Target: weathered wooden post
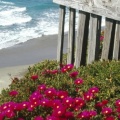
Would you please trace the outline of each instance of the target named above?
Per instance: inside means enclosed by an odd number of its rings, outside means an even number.
[[[113,24],[113,20],[108,18],[106,18],[106,21],[105,32],[103,46],[102,54],[101,58],[105,60],[108,60],[108,58],[110,46],[111,35]]]
[[[90,26],[89,30],[90,28],[89,32],[88,45],[88,52],[87,61],[88,59],[87,64],[89,64],[96,60],[97,58],[98,60],[99,53],[100,39],[98,36],[100,36],[100,31],[101,33],[100,29],[101,31],[101,17],[97,16],[98,15],[91,14],[90,21]]]
[[[86,54],[87,46],[88,33],[89,19],[89,14],[85,12],[81,11],[79,11],[78,27],[77,31],[76,44],[75,48],[76,46],[75,54],[75,66],[78,67],[81,65],[85,65],[86,59],[83,58],[86,58]]]
[[[64,31],[65,17],[65,6],[60,5],[60,6],[59,10],[60,8],[59,12],[60,11],[59,15],[60,13],[59,18],[59,26],[58,39],[57,53],[57,61],[61,63],[62,63],[63,53],[63,49],[64,35]]]
[[[113,55],[113,59],[117,60],[120,59],[119,57],[120,55],[119,56],[120,52],[120,48],[119,50],[120,46],[120,22],[118,21],[117,20],[116,27],[116,31],[114,44]]]
[[[73,65],[74,61],[74,55],[75,41],[75,13],[76,15],[75,9],[71,8],[69,10],[69,26],[68,39],[68,46],[67,50],[68,48],[67,55],[67,62],[68,64],[72,63]]]

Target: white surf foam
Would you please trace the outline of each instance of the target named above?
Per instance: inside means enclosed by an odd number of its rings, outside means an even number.
[[[0,25],[3,26],[9,26],[15,24],[20,24],[25,23],[31,21],[32,18],[31,17],[27,15],[26,10],[26,8],[25,7],[19,8],[21,7],[10,6],[6,9],[4,9],[0,11]]]
[[[0,4],[10,5],[14,5],[15,4],[11,2],[7,2],[0,0]]]

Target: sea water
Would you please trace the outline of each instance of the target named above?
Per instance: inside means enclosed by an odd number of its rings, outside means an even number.
[[[59,6],[56,4],[51,1],[53,0],[0,0],[0,49],[5,48],[16,45],[17,44],[22,43],[33,38],[41,37],[43,35],[57,34],[58,33],[59,17]],[[68,31],[68,24],[69,16],[67,11],[66,14],[65,31]]]

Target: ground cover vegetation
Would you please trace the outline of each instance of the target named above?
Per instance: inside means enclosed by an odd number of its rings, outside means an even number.
[[[0,120],[119,120],[120,118],[120,61],[104,61],[94,62],[93,64],[76,68],[71,64],[66,64],[64,63],[59,65],[55,60],[50,61],[46,60],[28,68],[28,72],[26,74],[22,79],[16,78],[12,78],[11,84],[10,84],[9,88],[3,90],[0,96]]]

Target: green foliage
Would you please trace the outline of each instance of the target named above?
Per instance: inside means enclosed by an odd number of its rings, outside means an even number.
[[[68,91],[69,95],[73,97],[81,97],[85,91],[86,92],[90,87],[97,86],[100,90],[99,94],[96,94],[96,100],[91,101],[93,102],[88,102],[86,106],[86,109],[91,110],[89,109],[94,109],[94,108],[96,101],[108,100],[109,102],[108,106],[114,108],[113,103],[116,100],[120,98],[120,72],[120,61],[104,61],[94,62],[93,64],[86,66],[82,66],[78,68],[73,68],[72,70],[60,73],[61,70],[58,63],[55,60],[51,61],[47,60],[40,63],[36,64],[32,67],[29,67],[27,73],[23,78],[19,80],[18,78],[13,78],[11,83],[8,89],[4,89],[0,95],[0,105],[1,105],[6,102],[12,101],[17,102],[27,101],[30,95],[36,90],[37,86],[41,84],[46,84],[48,88],[49,87],[53,87],[59,90],[64,90]],[[33,113],[26,113],[26,115],[30,120],[29,116],[39,115],[40,112],[42,112],[42,116],[46,116],[49,112],[44,114],[45,110],[44,109],[39,107],[35,110],[37,111],[32,114]],[[75,78],[80,78],[84,80],[84,81],[83,85],[76,86],[73,82],[77,79]],[[11,97],[8,93],[13,90],[17,90],[19,94],[15,97]],[[77,77],[71,77],[70,74],[77,71],[78,71],[78,73]],[[30,77],[35,75],[39,76],[38,77],[37,80],[32,80],[34,79]],[[52,70],[58,70],[58,72],[53,74],[54,73],[50,74]],[[96,119],[97,120],[99,120],[99,114]],[[18,113],[20,114],[24,114],[25,110],[24,112]]]

